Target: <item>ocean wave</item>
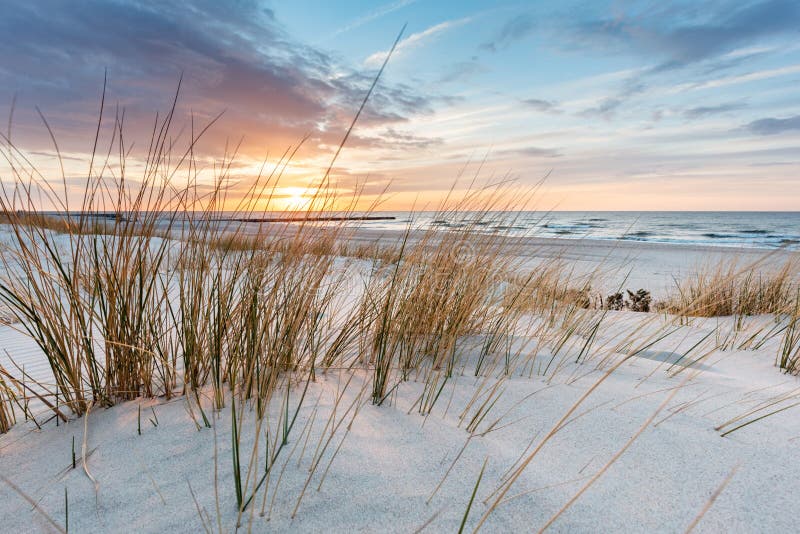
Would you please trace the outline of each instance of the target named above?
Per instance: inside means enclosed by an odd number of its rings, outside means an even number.
[[[543,228],[554,229],[566,229],[573,230],[588,229],[596,227],[587,223],[567,223],[563,224],[549,223],[543,224]]]
[[[527,228],[522,226],[510,225],[498,225],[493,227],[494,229],[499,230],[526,230]]]
[[[688,223],[663,223],[658,225],[658,226],[670,228],[675,228],[689,230],[696,230],[700,228],[696,224]]]
[[[743,230],[739,233],[745,234],[760,235],[764,235],[769,234],[769,230],[759,229],[745,229],[747,230]]]

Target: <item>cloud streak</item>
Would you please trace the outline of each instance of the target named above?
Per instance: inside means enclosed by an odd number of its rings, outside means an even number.
[[[534,98],[530,98],[526,99],[522,99],[522,103],[531,108],[539,112],[546,113],[561,113],[557,103],[552,101]]]
[[[728,102],[722,104],[706,106],[699,106],[690,108],[683,111],[684,116],[691,119],[697,119],[705,117],[740,110],[747,106],[741,102]]]
[[[580,22],[575,29],[578,38],[585,43],[648,56],[656,55],[661,61],[655,70],[667,70],[682,67],[729,53],[740,47],[749,45],[761,37],[796,32],[800,21],[800,4],[793,0],[768,0],[748,4],[730,5],[718,4],[715,10],[695,10],[693,5],[675,7],[667,5],[633,16],[623,15],[616,18],[602,18]]]
[[[495,53],[528,36],[536,28],[533,15],[525,13],[513,17],[503,24],[490,40],[486,41],[479,46],[480,49],[493,53]]]
[[[414,49],[418,48],[447,31],[453,28],[469,23],[472,19],[471,17],[466,17],[461,19],[446,21],[432,26],[420,32],[415,33],[400,41],[395,49],[394,56],[400,56]],[[364,60],[364,65],[368,67],[376,67],[381,65],[387,57],[389,50],[384,50],[373,53]]]
[[[363,16],[356,19],[333,32],[330,37],[334,37],[353,30],[396,11],[413,4],[419,0],[399,0],[379,7],[373,11]]]
[[[793,116],[781,119],[772,117],[759,119],[749,123],[744,127],[748,130],[759,135],[772,135],[794,131],[800,131],[800,115]]]

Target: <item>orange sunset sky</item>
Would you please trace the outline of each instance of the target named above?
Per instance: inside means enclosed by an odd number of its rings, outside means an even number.
[[[301,207],[307,188],[317,184],[399,30],[408,25],[371,100],[331,173],[332,183],[344,198],[360,187],[365,205],[386,190],[380,210],[434,207],[463,171],[462,188],[478,173],[481,183],[513,179],[521,192],[529,190],[549,173],[534,202],[539,209],[588,210],[796,210],[800,204],[800,101],[796,88],[800,78],[800,7],[793,1],[711,2],[700,10],[695,3],[559,2],[434,2],[403,0],[391,2],[239,2],[234,10],[215,2],[35,2],[5,10],[0,29],[4,58],[0,71],[0,113],[6,137],[47,177],[59,181],[61,171],[52,141],[37,112],[38,105],[56,136],[69,186],[78,196],[88,168],[105,71],[109,77],[100,151],[107,151],[116,116],[124,116],[127,176],[141,174],[155,114],[168,111],[179,77],[184,76],[173,129],[176,153],[187,146],[193,120],[196,129],[223,113],[194,149],[202,182],[210,182],[238,146],[230,169],[232,201],[245,192],[265,160],[268,171],[305,138],[285,172],[271,209]],[[0,179],[9,181],[9,162],[0,160]]]

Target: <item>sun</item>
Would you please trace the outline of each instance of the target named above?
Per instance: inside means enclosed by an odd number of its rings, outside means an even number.
[[[306,189],[299,187],[287,187],[282,190],[285,209],[291,211],[306,209],[311,199],[305,196]]]

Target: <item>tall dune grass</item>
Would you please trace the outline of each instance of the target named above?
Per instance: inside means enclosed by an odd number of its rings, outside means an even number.
[[[734,261],[703,266],[690,276],[684,279],[676,281],[675,294],[660,305],[662,310],[683,315],[706,317],[737,315],[778,314],[785,313],[790,309],[796,289],[800,283],[800,265],[796,259],[788,259],[778,266],[756,265],[745,267]]]
[[[430,389],[419,409],[424,413],[429,411],[447,381],[457,369],[461,356],[470,346],[464,342],[470,336],[488,336],[493,338],[482,346],[482,359],[496,352],[510,333],[505,327],[510,321],[503,321],[514,308],[502,304],[502,284],[521,267],[522,257],[514,252],[519,243],[505,236],[486,233],[481,229],[493,219],[502,218],[505,225],[513,225],[514,215],[502,214],[510,205],[502,204],[502,190],[490,190],[475,204],[482,191],[478,190],[447,207],[443,206],[435,215],[436,220],[465,219],[457,230],[432,228],[421,232],[407,232],[398,246],[398,255],[393,261],[378,265],[372,274],[365,293],[365,307],[371,324],[370,335],[371,356],[369,362],[374,368],[372,399],[374,404],[381,404],[399,383],[421,370]]]
[[[777,363],[780,368],[790,374],[796,374],[800,373],[800,289],[798,289],[795,295],[794,304],[788,316],[787,322],[784,333],[782,337],[778,352]]]
[[[0,434],[6,433],[16,422],[16,416],[14,406],[17,402],[17,395],[18,389],[15,385],[13,380],[8,380],[5,370],[0,368]]]

